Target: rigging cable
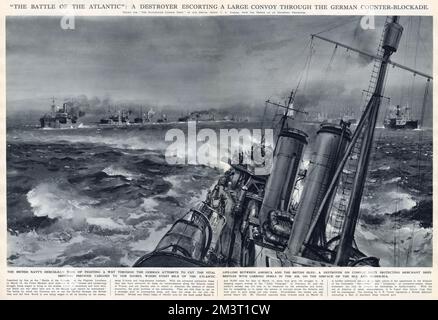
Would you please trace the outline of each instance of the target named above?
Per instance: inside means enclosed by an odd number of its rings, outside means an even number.
[[[314,100],[317,105],[315,106],[318,106],[321,98],[323,94],[323,90],[326,86],[327,81],[328,82],[332,75],[332,67],[335,57],[338,48],[337,44],[334,48],[328,63],[321,77],[322,78],[321,83],[321,84],[318,89],[319,89],[319,93],[318,94]]]
[[[414,59],[414,69],[418,68],[417,67],[417,60],[419,44],[419,37],[421,25],[421,17],[419,17],[418,28],[416,38],[416,43]],[[411,84],[410,93],[410,104],[411,108],[413,106],[414,98],[414,87],[416,75],[414,73]]]
[[[300,75],[296,86],[293,92],[292,98],[290,102],[293,104],[299,88],[303,79],[305,76],[303,91],[306,91],[307,83],[309,75],[309,72],[313,55],[314,53],[314,46],[313,37],[310,38],[309,47],[309,52],[306,58],[306,59],[303,70]],[[298,116],[300,111],[303,111],[304,107],[303,104],[302,106],[295,106],[295,108],[298,112]]]
[[[310,66],[310,62],[313,51],[313,40],[311,37],[307,42],[306,44],[300,52],[299,55],[302,55],[309,47],[309,53],[306,58],[303,69],[301,70],[296,87],[294,91],[294,98],[295,96],[297,91],[300,86],[304,76],[308,70]],[[279,106],[277,106],[276,110],[272,119],[272,122],[275,122],[278,116],[283,115],[277,111],[279,111]],[[279,123],[273,126],[275,127],[272,129],[277,130]],[[299,61],[298,58],[293,66]]]
[[[297,85],[296,90],[298,89],[300,85],[302,80],[303,80],[303,76],[305,76],[304,79],[303,91],[305,91],[307,87],[307,82],[308,80],[310,67],[314,51],[314,44],[313,39],[312,37],[310,45],[310,49],[309,54],[306,60],[305,69],[304,67],[305,70],[301,75]]]
[[[332,27],[330,27],[317,33],[314,34],[317,35],[327,32],[331,31],[339,27],[344,26],[355,21],[358,21],[362,19],[362,17],[359,18],[355,17],[354,18],[345,22],[343,22]]]
[[[337,106],[341,105],[342,99],[341,100],[342,93],[340,92],[336,92],[335,94],[331,95],[332,99],[331,98],[332,106],[334,106],[331,111],[334,112],[334,109],[338,107]],[[343,69],[341,66],[340,71],[337,75],[340,78],[346,78],[347,70],[349,68],[344,67]],[[348,50],[346,52],[346,57],[345,59],[347,63],[351,58],[351,52],[352,51]]]
[[[395,200],[395,212],[394,237],[394,257],[393,255],[394,263],[394,267],[398,267],[398,259],[397,261],[399,250],[397,244],[398,244],[399,232],[398,224],[399,222],[398,216],[399,218],[398,205],[399,200],[398,196]],[[396,186],[396,191],[398,195],[399,193],[399,181],[397,181]],[[401,173],[400,162],[398,164],[398,173]]]
[[[299,57],[303,56],[304,55],[306,51],[312,43],[312,39],[310,38],[303,47],[301,51],[294,57],[290,58],[294,61],[291,66],[290,68],[291,72],[289,72],[289,74],[294,75],[294,73],[292,72],[295,67],[300,61]],[[305,68],[306,62],[305,62],[304,66],[300,72],[303,72],[304,68]],[[285,80],[288,82],[289,82],[289,80]],[[306,60],[307,62],[307,58],[306,56]],[[281,80],[284,81],[284,79]],[[293,81],[291,80],[290,80],[291,82]]]

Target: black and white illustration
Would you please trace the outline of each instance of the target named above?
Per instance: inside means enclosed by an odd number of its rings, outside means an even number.
[[[263,267],[327,266],[432,267],[432,91],[433,22],[430,16],[254,16],[142,17],[73,16],[67,25],[61,16],[8,16],[6,22],[7,178],[7,264],[16,267]]]

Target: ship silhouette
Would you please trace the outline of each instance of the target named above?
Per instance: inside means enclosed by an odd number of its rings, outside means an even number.
[[[55,98],[52,98],[52,103],[50,112],[43,115],[40,119],[40,128],[70,128],[76,126],[78,118],[82,115],[80,111],[78,115],[69,108],[69,103],[65,102],[63,103],[62,107],[57,107],[55,103]]]

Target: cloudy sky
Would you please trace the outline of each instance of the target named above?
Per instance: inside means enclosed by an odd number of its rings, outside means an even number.
[[[322,35],[374,53],[381,35],[384,18],[376,18],[376,30],[362,30],[359,24],[360,17],[301,16],[261,17],[76,17],[75,30],[63,30],[60,26],[60,19],[55,17],[7,17],[7,93],[8,107],[18,101],[36,100],[47,101],[52,96],[59,98],[84,94],[90,97],[109,97],[114,100],[142,101],[157,106],[172,106],[189,109],[240,105],[260,105],[268,98],[279,100],[296,85],[304,69],[306,59],[310,51],[307,46],[311,34],[327,30]],[[372,63],[352,53],[338,48],[330,68],[328,65],[334,49],[333,45],[315,40],[312,61],[303,78],[301,94],[313,97],[316,101],[301,100],[319,106],[327,93],[331,96],[359,96],[368,84]],[[432,73],[432,18],[402,17],[400,22],[405,28],[399,51],[393,55],[393,60],[428,73]],[[403,92],[412,92],[411,97],[419,97],[423,94],[424,80],[418,77],[413,81],[409,73],[392,68],[387,91],[396,99],[402,99]]]

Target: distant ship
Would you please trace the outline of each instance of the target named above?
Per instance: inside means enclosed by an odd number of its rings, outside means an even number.
[[[123,110],[119,110],[118,112],[112,113],[109,112],[109,115],[105,118],[100,119],[100,124],[107,124],[112,125],[117,124],[115,125],[122,124],[128,124],[129,122],[129,114],[131,113]]]
[[[52,98],[51,112],[43,115],[40,119],[40,124],[41,128],[70,128],[76,126],[77,121],[78,119],[78,115],[74,113],[71,109],[69,111],[68,103],[63,103],[63,107],[57,107],[55,104],[55,100],[56,99]]]
[[[143,112],[143,108],[140,108],[139,116],[134,119],[134,123],[139,124],[149,123],[153,121],[152,120],[155,114],[154,110],[152,108],[146,113]]]
[[[178,120],[179,122],[198,121],[214,121],[215,119],[215,115],[214,113],[207,110],[203,110],[199,111],[194,111],[184,116],[181,116]]]
[[[410,108],[408,107],[403,108],[404,111],[402,112],[400,107],[401,106],[397,105],[395,111],[395,113],[391,113],[388,117],[385,118],[384,123],[384,127],[390,129],[417,129],[418,127],[418,120],[413,120],[410,113]]]
[[[352,106],[348,107],[343,110],[343,114],[341,114],[340,119],[344,120],[342,121],[348,122],[351,124],[357,124],[357,119],[352,107],[350,107]]]

